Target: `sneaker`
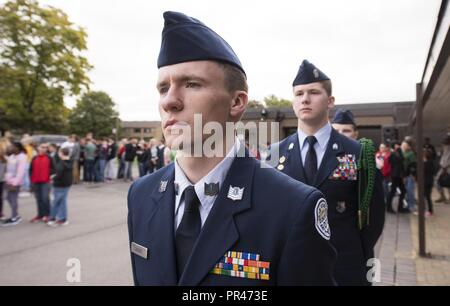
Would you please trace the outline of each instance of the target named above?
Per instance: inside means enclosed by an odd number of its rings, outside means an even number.
[[[5,227],[9,226],[13,226],[19,224],[22,219],[20,216],[17,216],[13,218],[10,218],[4,221],[1,225],[1,226]]]
[[[42,222],[46,223],[51,219],[47,216],[44,216],[42,219]]]
[[[56,219],[49,219],[46,224],[49,226],[55,226],[56,221],[54,220]]]
[[[67,220],[58,220],[57,222],[56,220],[56,224],[59,226],[65,226],[69,224],[69,221]]]
[[[2,214],[0,214],[0,221],[2,221],[2,222],[6,220],[7,218]]]
[[[30,223],[35,223],[39,222],[43,220],[43,218],[38,216],[36,216],[30,220]]]
[[[27,198],[31,196],[31,193],[28,191],[21,191],[18,196],[20,198]]]

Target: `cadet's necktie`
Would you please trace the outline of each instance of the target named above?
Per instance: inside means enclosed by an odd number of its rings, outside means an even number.
[[[195,191],[194,186],[188,186],[184,192],[184,213],[181,221],[177,229],[175,239],[178,274],[178,278],[180,278],[182,274],[187,261],[192,251],[194,245],[201,230],[201,219],[199,209],[200,202]]]
[[[314,179],[317,173],[317,159],[316,152],[314,148],[314,146],[317,141],[317,139],[313,136],[308,136],[306,139],[309,145],[309,147],[306,155],[305,164],[305,172],[307,180],[307,185],[312,185],[314,181]]]

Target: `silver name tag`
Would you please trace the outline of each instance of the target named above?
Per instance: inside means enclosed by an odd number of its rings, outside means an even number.
[[[134,242],[132,242],[131,245],[131,252],[145,259],[147,259],[148,250],[147,248],[140,245]]]

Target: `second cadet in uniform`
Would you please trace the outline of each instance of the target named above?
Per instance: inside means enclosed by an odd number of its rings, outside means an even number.
[[[354,119],[353,113],[349,110],[343,109],[338,109],[335,114],[331,122],[333,129],[334,129],[341,134],[346,136],[357,141],[359,133],[355,122]]]
[[[384,221],[384,214],[383,193],[379,175],[375,175],[372,184],[373,194],[362,208],[359,196],[359,180],[358,162],[361,151],[361,144],[338,133],[329,123],[329,112],[334,106],[334,100],[331,81],[325,74],[308,61],[304,60],[293,83],[293,91],[294,95],[293,108],[298,120],[298,131],[272,147],[272,152],[277,149],[279,153],[279,162],[275,167],[282,172],[300,181],[317,188],[323,192],[329,205],[329,221],[332,234],[331,241],[337,251],[338,255],[334,273],[338,285],[364,285],[369,284],[366,276],[368,260],[374,257],[374,246],[382,232]],[[374,160],[373,156],[368,161]]]

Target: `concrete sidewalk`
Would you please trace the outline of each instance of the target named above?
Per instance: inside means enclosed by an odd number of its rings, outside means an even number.
[[[12,227],[0,227],[0,285],[132,285],[132,279],[126,221],[126,196],[130,183],[116,182],[111,184],[91,185],[74,185],[69,192],[68,209],[68,218],[70,222],[68,226],[53,228],[42,223],[32,224],[28,222],[36,213],[35,197],[19,198],[19,212],[23,219],[21,223]],[[67,281],[66,276],[71,267],[66,266],[67,261],[72,258],[79,259],[81,266],[81,283],[71,283]],[[9,205],[5,201],[4,208],[5,214],[10,215]]]
[[[70,189],[68,207],[70,225],[63,227],[53,228],[41,223],[32,225],[28,222],[36,213],[35,197],[19,198],[19,211],[23,219],[19,225],[6,228],[0,227],[0,285],[132,285],[132,279],[126,221],[126,196],[130,184],[118,181],[110,184],[88,185],[75,185]],[[410,214],[387,215],[385,229],[376,249],[376,253],[381,263],[381,282],[375,285],[450,285],[450,205],[436,203],[434,216],[426,219],[426,229],[427,251],[431,253],[431,258],[418,258],[417,216]],[[79,259],[81,266],[81,283],[72,283],[67,280],[66,275],[71,268],[66,263],[72,258]],[[5,202],[4,211],[9,214],[9,204]]]
[[[418,254],[419,247],[418,234],[418,216],[413,214],[387,214],[385,226],[382,237],[379,242],[379,251],[378,256],[381,263],[381,281],[378,285],[397,285],[401,286],[418,285],[450,285],[450,205],[446,204],[434,204],[434,215],[426,218],[426,250],[429,256],[421,258]]]

